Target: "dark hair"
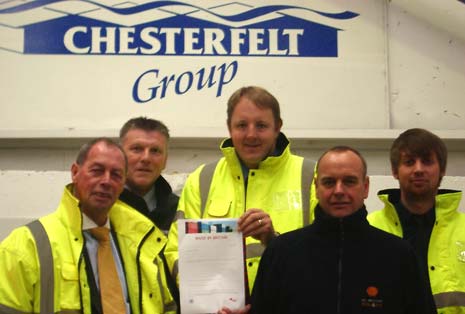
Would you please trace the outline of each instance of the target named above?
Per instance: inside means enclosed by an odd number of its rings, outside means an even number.
[[[414,157],[425,158],[429,158],[432,152],[436,154],[440,168],[441,173],[445,173],[447,164],[447,149],[445,143],[436,135],[425,129],[417,128],[413,128],[405,131],[396,138],[391,147],[390,156],[391,167],[393,172],[397,172],[401,157],[401,153],[406,152]]]
[[[78,152],[75,163],[81,166],[84,164],[87,159],[90,150],[96,145],[100,143],[105,143],[106,146],[110,147],[114,147],[118,149],[122,154],[124,158],[125,164],[125,170],[127,170],[127,163],[128,165],[127,157],[122,148],[117,142],[109,138],[104,137],[100,137],[92,140],[88,142],[81,146],[80,150]]]
[[[340,153],[349,151],[352,152],[358,156],[362,163],[362,169],[363,177],[367,177],[367,164],[365,159],[358,150],[348,146],[335,146],[325,151],[319,158],[317,164],[317,172],[318,174],[318,169],[320,162],[325,155],[331,152],[335,152]]]
[[[162,134],[169,140],[170,136],[169,134],[169,130],[165,124],[161,121],[141,116],[141,117],[132,118],[125,123],[120,130],[119,136],[120,142],[128,132],[133,129],[138,129],[146,131],[157,131]]]
[[[260,108],[267,108],[271,109],[276,125],[282,125],[282,120],[280,114],[280,107],[279,103],[275,97],[262,87],[254,86],[246,86],[248,87],[243,87],[234,92],[230,97],[227,104],[227,125],[230,126],[232,115],[235,108],[239,102],[242,97],[246,97],[248,99]]]

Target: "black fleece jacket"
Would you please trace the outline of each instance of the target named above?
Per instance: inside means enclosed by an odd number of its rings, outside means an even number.
[[[137,195],[126,188],[122,192],[119,199],[136,209],[151,220],[160,229],[164,231],[168,231],[176,213],[179,197],[172,192],[172,189],[168,182],[160,175],[154,184],[157,203],[157,208],[152,211],[149,210],[145,201],[143,198]]]
[[[342,218],[331,218],[317,206],[315,222],[310,226],[281,235],[271,242],[262,257],[252,296],[252,314],[350,314],[354,313],[425,314],[436,313],[432,298],[420,277],[414,253],[409,245],[403,240],[371,226],[366,219],[367,212],[364,207],[348,217]]]

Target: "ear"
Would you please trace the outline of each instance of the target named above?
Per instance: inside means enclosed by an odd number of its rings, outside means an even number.
[[[363,182],[364,186],[364,199],[368,198],[369,192],[369,176],[366,176],[365,179],[364,184]]]
[[[78,164],[77,163],[73,163],[71,167],[71,174],[72,182],[75,183],[77,175],[78,175],[79,169],[80,168]]]
[[[281,129],[283,124],[282,120],[280,119],[277,124],[276,127],[276,131],[279,132],[280,132]]]
[[[391,170],[393,176],[397,181],[398,179],[398,169],[392,167]]]

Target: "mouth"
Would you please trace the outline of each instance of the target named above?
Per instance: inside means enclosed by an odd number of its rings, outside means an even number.
[[[425,179],[421,179],[417,178],[418,179],[413,179],[410,181],[414,184],[420,185],[425,184],[429,181]]]
[[[331,203],[331,205],[332,207],[337,209],[338,208],[344,208],[350,205],[350,203],[346,202],[335,202]]]
[[[151,169],[145,168],[140,168],[135,170],[137,171],[135,172],[147,173],[151,173],[152,171]]]
[[[109,200],[112,199],[112,195],[110,193],[100,192],[94,192],[93,195],[97,197],[99,199]]]

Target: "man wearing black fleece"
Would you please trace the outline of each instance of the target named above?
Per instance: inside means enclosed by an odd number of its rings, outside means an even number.
[[[424,284],[412,250],[406,242],[374,227],[370,226],[366,218],[367,212],[364,205],[369,189],[366,162],[359,152],[349,147],[338,146],[329,150],[320,157],[317,168],[316,190],[319,203],[315,210],[315,220],[313,224],[304,228],[281,235],[269,244],[262,258],[252,296],[252,314],[300,314],[304,313],[319,314],[373,313],[396,314],[425,314],[436,313],[432,298]]]

